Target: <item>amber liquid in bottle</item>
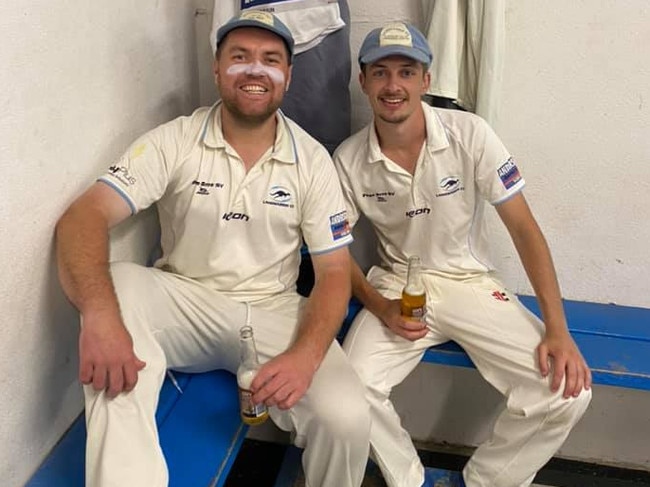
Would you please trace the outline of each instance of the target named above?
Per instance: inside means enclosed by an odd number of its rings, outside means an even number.
[[[419,256],[411,256],[408,261],[407,282],[402,292],[401,305],[401,314],[405,317],[418,320],[423,320],[426,312],[426,294],[421,275],[421,265]]]
[[[241,362],[237,372],[237,380],[239,393],[240,413],[243,422],[249,425],[257,425],[266,421],[268,417],[268,411],[265,404],[255,404],[252,400],[253,393],[249,388],[260,366],[254,340],[252,327],[246,325],[240,329],[240,344]]]

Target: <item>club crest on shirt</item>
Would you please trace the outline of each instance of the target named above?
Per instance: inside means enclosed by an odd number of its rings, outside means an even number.
[[[283,186],[278,185],[274,185],[268,190],[267,198],[263,200],[263,204],[290,208],[294,208],[295,205],[293,204],[292,197],[290,190]]]
[[[521,180],[521,176],[514,160],[511,156],[504,164],[500,166],[497,170],[498,175],[506,189],[509,189],[519,182]]]
[[[330,217],[330,225],[332,236],[335,241],[345,237],[350,234],[350,227],[349,222],[347,218],[347,211],[343,211],[331,216]]]
[[[442,179],[439,184],[439,187],[441,191],[436,194],[436,197],[446,196],[454,194],[460,191],[464,191],[465,189],[463,185],[460,177],[456,176],[449,176]]]

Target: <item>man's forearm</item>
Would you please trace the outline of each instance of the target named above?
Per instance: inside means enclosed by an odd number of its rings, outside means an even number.
[[[386,300],[367,280],[363,272],[354,259],[351,259],[351,271],[352,293],[364,306],[369,311],[377,316],[379,316],[380,307],[384,304]]]
[[[110,277],[108,258],[109,251],[108,236],[108,226],[100,215],[77,208],[73,205],[63,216],[59,221],[56,228],[56,251],[59,279],[66,295],[75,307],[83,314],[91,310],[117,311],[117,301]]]
[[[543,234],[531,212],[523,195],[519,193],[505,202],[497,206],[497,212],[506,226],[521,260],[523,266],[534,290],[540,306],[543,320],[547,329],[553,331],[566,331],[567,327],[561,300],[561,295],[550,251]]]
[[[550,251],[540,230],[533,232],[519,238],[513,238],[523,266],[530,281],[538,301],[547,330],[558,331],[566,330],[567,326],[561,299],[561,294]]]
[[[317,275],[315,284],[309,297],[302,316],[297,337],[292,349],[305,351],[314,360],[315,368],[319,366],[336,335],[345,317],[350,297],[350,286],[348,265],[328,269],[321,277]]]

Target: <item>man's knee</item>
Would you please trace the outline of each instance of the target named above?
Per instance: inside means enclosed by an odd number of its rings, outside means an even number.
[[[314,420],[318,429],[336,441],[343,441],[351,443],[367,443],[369,439],[370,421],[369,407],[361,386],[354,392],[337,395],[326,404],[322,402],[314,411]]]
[[[582,417],[591,401],[592,395],[592,389],[587,390],[583,389],[577,397],[573,397],[568,399],[564,399],[559,409],[559,414],[557,415],[557,419],[571,427]]]

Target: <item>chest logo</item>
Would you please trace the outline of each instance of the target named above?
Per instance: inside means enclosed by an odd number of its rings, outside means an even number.
[[[427,215],[431,213],[431,209],[429,208],[424,207],[424,208],[413,209],[406,212],[405,215],[408,218],[413,218],[422,215]]]
[[[209,195],[211,189],[220,189],[224,187],[224,183],[214,182],[209,182],[203,181],[193,180],[191,184],[198,188],[195,194],[204,195]]]
[[[224,213],[222,217],[223,220],[228,221],[232,220],[249,221],[250,217],[247,215],[243,213],[233,212]]]
[[[388,201],[388,198],[395,196],[395,192],[389,191],[383,191],[385,192],[363,193],[362,192],[362,197],[365,198],[375,198],[377,202],[383,203]]]
[[[456,176],[449,176],[444,178],[440,181],[439,186],[440,191],[436,195],[436,197],[448,196],[460,191],[464,191],[464,187],[460,178]]]
[[[294,208],[293,199],[292,195],[289,189],[283,186],[277,185],[273,185],[270,189],[268,193],[267,198],[263,200],[263,204],[290,208]]]

